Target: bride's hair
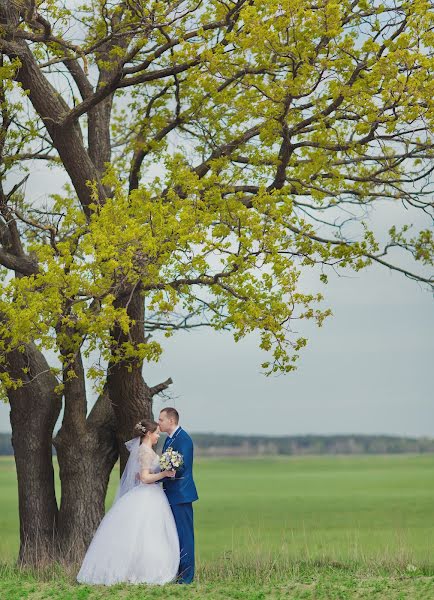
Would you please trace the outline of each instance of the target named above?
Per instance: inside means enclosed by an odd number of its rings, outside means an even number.
[[[148,419],[144,419],[135,425],[134,430],[134,437],[144,436],[146,433],[151,432],[151,433],[155,432],[158,426],[158,423],[152,420]]]

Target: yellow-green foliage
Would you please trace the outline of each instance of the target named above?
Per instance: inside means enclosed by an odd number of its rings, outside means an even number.
[[[54,210],[64,212],[63,224],[66,234],[53,246],[35,239],[28,248],[38,258],[39,272],[34,276],[4,279],[0,309],[4,317],[2,331],[3,351],[35,339],[41,347],[75,352],[86,338],[85,354],[97,348],[106,360],[114,357],[110,333],[116,324],[126,333],[131,325],[126,309],[114,307],[115,294],[140,284],[143,288],[146,310],[168,316],[181,307],[190,312],[203,312],[197,298],[206,299],[211,313],[210,320],[215,328],[231,327],[237,340],[253,330],[262,331],[261,346],[266,350],[273,348],[274,362],[262,365],[269,370],[291,370],[296,357],[288,353],[285,324],[294,315],[314,319],[320,324],[329,311],[312,308],[313,304],[321,299],[320,295],[302,294],[297,289],[299,272],[292,256],[281,252],[286,234],[278,219],[271,219],[276,203],[276,194],[261,193],[257,202],[267,209],[267,216],[262,210],[250,210],[235,199],[223,199],[216,188],[198,180],[188,183],[186,170],[183,179],[183,192],[189,194],[181,199],[172,189],[166,198],[152,198],[146,189],[140,188],[127,197],[118,183],[112,198],[100,207],[95,203],[89,223],[71,200],[58,197]],[[116,359],[136,357],[148,360],[158,359],[162,348],[155,341],[136,346],[125,344],[114,351]],[[291,342],[296,350],[305,344],[304,339]],[[178,175],[181,169],[179,161],[171,165]],[[106,180],[114,184],[113,173]],[[304,242],[301,235],[299,243],[302,250]],[[5,377],[2,383],[11,385]]]
[[[89,68],[110,73],[125,62],[121,86],[115,93],[111,133],[121,151],[115,151],[103,183],[113,193],[102,203],[96,182],[88,182],[94,194],[90,217],[85,216],[72,189],[53,199],[53,212],[62,215],[54,236],[52,227],[27,232],[27,251],[38,260],[38,274],[12,279],[3,273],[0,306],[1,355],[32,340],[43,348],[56,349],[66,361],[81,347],[86,357],[96,350],[104,360],[158,360],[162,350],[158,342],[116,344],[111,336],[115,325],[127,334],[132,324],[125,308],[118,308],[116,297],[142,289],[146,316],[156,314],[169,337],[175,329],[173,313],[190,314],[192,319],[206,319],[216,329],[230,328],[237,340],[254,331],[260,334],[260,347],[270,355],[262,365],[266,373],[291,371],[306,339],[292,336],[288,325],[293,318],[313,319],[319,326],[331,311],[320,308],[321,294],[303,291],[298,281],[301,269],[320,263],[360,270],[371,263],[373,255],[381,252],[377,239],[365,224],[362,233],[351,237],[334,226],[347,202],[364,206],[383,198],[414,203],[407,184],[434,155],[432,139],[434,82],[433,36],[434,13],[428,0],[408,0],[396,6],[395,2],[279,0],[240,2],[236,11],[219,0],[208,0],[199,8],[190,0],[176,4],[177,12],[164,1],[107,4],[104,0],[93,0],[77,8],[83,30],[80,47],[71,43],[66,49],[55,40],[33,44],[36,58],[48,51],[52,60],[66,52]],[[433,239],[428,228],[408,238],[409,228],[390,227],[390,245],[410,249],[416,259],[432,265]],[[55,0],[40,4],[57,28],[57,39],[68,35],[68,26],[76,15]],[[129,193],[127,185],[132,156],[139,151],[145,153],[138,188]],[[136,82],[135,77],[185,64],[179,74]],[[175,105],[180,134],[175,152],[163,130],[173,122]],[[13,65],[0,69],[0,79],[11,86]],[[322,236],[321,219],[332,209],[327,236]],[[99,48],[99,41],[110,33],[112,42],[107,52]],[[104,375],[96,365],[88,373],[99,382]],[[1,374],[4,388],[21,384]],[[282,181],[275,174],[287,153]],[[36,125],[27,126],[29,140],[37,137]],[[20,160],[9,151],[10,164]]]

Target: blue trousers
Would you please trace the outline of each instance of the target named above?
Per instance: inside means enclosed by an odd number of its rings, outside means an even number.
[[[195,569],[194,546],[193,506],[191,502],[179,504],[171,505],[172,512],[174,517],[178,533],[180,548],[180,562],[178,574],[178,583],[190,583],[193,581]]]

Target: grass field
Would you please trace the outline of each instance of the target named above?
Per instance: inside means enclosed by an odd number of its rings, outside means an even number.
[[[132,588],[124,586],[108,589],[73,585],[73,574],[22,574],[11,566],[18,549],[18,532],[16,484],[13,459],[0,459],[0,559],[4,565],[1,572],[5,595],[0,593],[1,598],[143,598],[325,598],[434,598],[434,455],[396,455],[392,456],[334,457],[283,457],[256,459],[202,459],[195,462],[195,476],[200,498],[195,505],[196,542],[198,575],[195,586],[167,586],[163,589]],[[116,476],[113,476],[106,504],[111,504],[116,485]]]

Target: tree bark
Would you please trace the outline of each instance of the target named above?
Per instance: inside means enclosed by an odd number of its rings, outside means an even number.
[[[109,393],[117,423],[117,436],[120,458],[120,472],[122,473],[128,457],[124,442],[132,437],[134,425],[139,421],[145,418],[153,418],[152,407],[152,394],[151,389],[145,382],[142,375],[143,360],[135,359],[109,363],[107,382]],[[135,344],[146,342],[143,325],[144,309],[143,297],[139,285],[128,295],[118,297],[114,304],[117,308],[120,306],[127,307],[127,313],[134,323],[130,328],[129,334],[125,335],[120,328],[116,327],[112,332],[112,338],[117,347],[126,341]]]
[[[61,428],[54,441],[58,457],[62,492],[59,512],[58,529],[59,544],[62,560],[68,563],[76,563],[80,562],[105,512],[105,500],[110,474],[118,456],[114,418],[108,395],[105,391],[98,399],[89,416],[84,431],[78,436],[70,429]]]
[[[104,514],[104,503],[110,474],[118,456],[113,412],[106,392],[101,395],[87,420],[87,402],[85,384],[85,374],[80,350],[70,359],[66,350],[63,353],[64,365],[64,412],[62,426],[54,441],[57,452],[61,485],[61,500],[58,521],[58,534],[60,554],[62,560],[68,563],[75,563],[81,560]],[[72,377],[68,376],[71,369],[76,374]]]
[[[20,547],[18,560],[20,564],[31,565],[40,565],[55,559],[57,552],[56,546],[58,511],[55,494],[52,454],[52,437],[55,424],[61,408],[61,400],[54,390],[57,383],[44,357],[33,344],[27,344],[24,353],[15,350],[8,355],[7,364],[3,366],[12,377],[21,378],[24,382],[24,386],[8,392],[11,410],[10,418],[18,484],[19,513],[20,521]],[[29,368],[29,373],[23,373],[22,368]]]

